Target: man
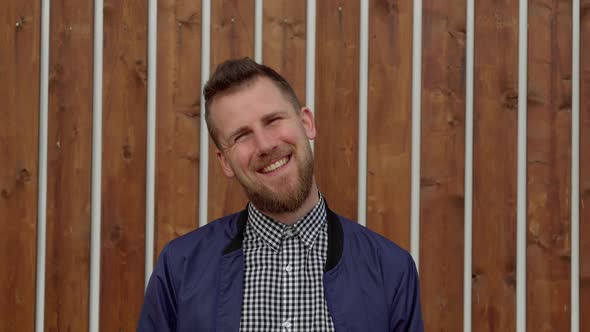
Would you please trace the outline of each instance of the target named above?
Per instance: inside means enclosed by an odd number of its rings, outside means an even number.
[[[140,331],[423,331],[417,272],[409,254],[381,236],[332,212],[317,188],[313,173],[313,156],[309,141],[316,137],[316,129],[311,109],[301,106],[290,85],[272,69],[247,59],[227,61],[219,66],[204,88],[206,119],[210,135],[217,147],[216,153],[224,174],[240,182],[250,202],[245,210],[212,222],[169,243],[162,252],[149,282],[139,323]]]

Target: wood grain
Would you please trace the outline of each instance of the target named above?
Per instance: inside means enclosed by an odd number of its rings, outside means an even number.
[[[201,1],[175,0],[162,0],[158,2],[157,97],[156,200],[156,211],[155,254],[156,258],[167,242],[195,228],[198,224],[199,169],[200,165],[199,144],[200,140],[201,96],[200,80],[201,76]]]
[[[528,45],[528,82],[527,163],[527,328],[533,331],[568,331],[570,326],[570,290],[571,188],[571,30],[572,5],[570,1],[546,0],[534,0],[529,3],[528,20],[529,28],[536,33],[529,34]]]
[[[100,318],[101,331],[128,331],[135,330],[143,300],[145,249],[145,224],[146,136],[147,60],[147,3],[143,1],[125,1],[107,0],[104,4],[104,47],[103,118],[102,191],[101,271]]]
[[[34,327],[35,304],[37,213],[39,103],[40,1],[4,1],[0,13],[0,109],[0,204],[0,265],[2,269],[0,277],[0,331],[32,331]]]
[[[455,0],[451,2],[425,2],[423,12],[422,113],[421,163],[420,260],[421,289],[423,314],[425,318],[425,331],[461,331],[463,324],[464,186],[465,138],[465,73],[466,2],[462,0]]]
[[[356,220],[357,216],[358,125],[359,85],[359,20],[360,6],[358,1],[327,0],[317,2],[316,68],[315,113],[317,136],[315,143],[315,172],[319,188],[327,199],[331,209],[344,216]]]
[[[306,60],[306,3],[302,1],[276,0],[264,2],[263,15],[263,34],[262,55],[263,63],[274,69],[278,72],[291,84],[303,106],[305,100]]]
[[[590,331],[590,92],[590,49],[590,0],[581,0],[580,22],[581,27],[580,36],[580,124],[580,179],[579,184],[580,188],[580,206],[579,210],[580,232],[580,277],[580,292],[579,296],[580,300],[580,331]]]
[[[412,38],[412,1],[402,0],[374,0],[369,3],[369,55],[367,163],[367,226],[392,240],[406,249],[410,249],[411,134]]]
[[[216,69],[217,65],[231,58],[254,57],[254,0],[220,0],[211,2],[211,74]],[[239,183],[233,179],[227,179],[223,173],[216,156],[216,148],[210,138],[209,153],[209,172],[208,219],[213,220],[245,208],[247,200]]]
[[[518,69],[517,65],[518,43],[518,2],[506,0],[478,2],[475,11],[474,110],[473,203],[473,244],[472,325],[475,332],[515,330],[516,246],[516,190],[517,140]]]
[[[82,331],[88,329],[88,310],[81,310],[88,307],[89,290],[90,230],[90,211],[92,131],[93,65],[93,1],[74,1],[53,2],[51,8],[50,44],[49,117],[48,131],[49,135],[48,151],[47,218],[45,331]]]

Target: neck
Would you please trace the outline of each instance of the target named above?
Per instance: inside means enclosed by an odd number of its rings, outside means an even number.
[[[280,213],[269,213],[265,211],[260,211],[269,217],[283,224],[289,225],[293,225],[310,211],[312,210],[317,203],[319,199],[319,193],[314,179],[310,193],[301,206],[296,210],[292,212]]]

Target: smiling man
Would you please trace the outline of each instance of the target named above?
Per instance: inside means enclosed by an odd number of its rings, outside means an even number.
[[[301,106],[290,84],[272,69],[246,58],[226,61],[218,67],[204,88],[205,115],[210,135],[217,148],[216,154],[224,174],[240,182],[250,202],[245,210],[222,218],[170,242],[163,250],[149,282],[139,323],[138,331],[423,331],[420,307],[418,278],[414,262],[408,253],[383,237],[331,211],[315,182],[310,142],[317,134],[311,109]]]

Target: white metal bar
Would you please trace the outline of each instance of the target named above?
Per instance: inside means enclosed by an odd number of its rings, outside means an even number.
[[[314,115],[315,113],[315,67],[316,37],[316,0],[307,0],[306,6],[306,82],[305,93],[306,99],[305,103]],[[314,142],[311,140],[311,148],[314,149]]]
[[[410,233],[411,245],[411,253],[419,271],[420,230],[420,156],[421,134],[421,57],[422,47],[421,43],[422,31],[422,0],[414,0],[413,5],[413,26],[412,49],[412,139],[411,162],[412,171],[411,174],[411,229]]]
[[[465,198],[464,205],[464,281],[463,314],[463,332],[471,332],[472,324],[472,313],[471,309],[472,303],[472,234],[473,170],[473,135],[474,71],[474,38],[475,34],[474,27],[475,16],[474,5],[474,0],[467,0],[466,31],[466,63],[465,110],[465,160],[464,193]]]
[[[145,287],[147,287],[151,273],[153,269],[154,257],[155,210],[155,177],[156,143],[156,90],[157,58],[157,0],[148,0],[148,75],[147,79],[148,83],[147,98],[147,135],[146,158],[146,206],[145,251]]]
[[[263,20],[263,0],[255,0],[255,29],[254,44],[255,42],[254,49],[255,53],[254,56],[254,60],[258,63],[262,63],[263,59],[262,58],[262,44],[263,34],[262,30]]]
[[[471,302],[472,282],[471,278],[472,272],[472,261],[473,245],[472,241],[473,229],[473,86],[475,34],[475,5],[474,0],[467,0],[467,24],[466,47],[466,68],[465,91],[465,205],[464,209],[465,217],[465,225],[463,247],[464,245],[463,264],[463,332],[471,332]]]
[[[526,198],[527,184],[526,180],[527,134],[527,41],[528,7],[527,0],[519,0],[518,59],[518,122],[517,145],[517,241],[516,302],[516,331],[526,331],[526,221]]]
[[[204,97],[201,95],[200,116],[200,156],[199,201],[199,226],[203,226],[207,224],[208,220],[208,181],[209,139],[205,117],[205,104]],[[210,30],[211,8],[211,0],[202,0],[202,14],[201,63],[201,89],[205,86],[210,74]]]
[[[369,23],[369,8],[368,1],[360,0],[360,60],[359,93],[359,124],[358,141],[359,145],[358,156],[358,214],[357,218],[359,224],[366,226],[366,220],[367,176],[367,148],[368,106],[368,55]]]
[[[310,108],[312,112],[315,112],[315,63],[316,41],[316,0],[307,0],[306,6],[306,87],[305,92],[306,98],[305,105]]]
[[[47,198],[47,160],[48,138],[48,119],[49,85],[49,43],[50,21],[50,0],[41,0],[41,13],[40,76],[40,98],[39,121],[39,149],[38,172],[39,176],[38,181],[38,207],[37,230],[36,282],[35,328],[37,332],[44,332],[45,294],[46,266],[46,230],[47,222],[46,218]]]
[[[571,332],[579,332],[580,328],[580,309],[579,298],[580,276],[579,263],[580,265],[579,214],[579,183],[580,127],[580,52],[580,0],[573,0],[572,27],[572,132],[571,151],[572,155],[571,176],[572,183],[571,194]]]
[[[312,112],[315,112],[315,63],[316,41],[316,0],[307,0],[306,19],[306,93],[306,106],[310,108]]]
[[[100,288],[100,261],[101,225],[101,187],[102,165],[102,94],[103,70],[103,0],[95,0],[94,15],[94,52],[93,75],[93,122],[92,145],[92,177],[91,200],[91,237],[90,270],[89,325],[89,332],[99,332]]]

